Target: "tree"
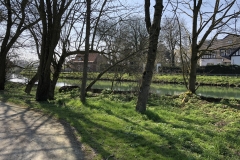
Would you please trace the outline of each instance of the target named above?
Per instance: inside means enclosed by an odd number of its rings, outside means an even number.
[[[191,42],[191,49],[190,66],[189,79],[188,88],[192,93],[196,93],[196,75],[197,63],[199,59],[205,52],[200,52],[200,49],[208,37],[212,36],[210,43],[216,39],[218,35],[231,31],[232,27],[231,27],[234,22],[235,18],[239,16],[240,12],[239,9],[236,11],[234,11],[234,6],[238,4],[236,0],[227,0],[223,1],[219,0],[212,2],[200,0],[192,0],[189,2],[176,1],[176,7],[182,13],[184,13],[192,19],[192,23]],[[188,11],[193,12],[191,16]],[[207,12],[206,10],[205,6],[208,6]]]
[[[142,82],[139,93],[136,107],[136,111],[143,113],[146,111],[146,106],[151,83],[153,74],[155,60],[157,51],[158,41],[160,30],[160,26],[163,8],[163,1],[161,0],[156,0],[156,2],[154,8],[154,14],[153,23],[151,23],[150,12],[150,0],[145,0],[145,17],[146,27],[149,34],[149,43],[146,66],[142,76]]]
[[[166,46],[170,52],[170,62],[172,67],[176,66],[175,65],[175,51],[177,44],[178,46],[179,36],[179,29],[178,24],[175,18],[165,17],[161,26],[162,27],[161,32],[161,37],[164,42],[166,45]]]
[[[49,97],[49,90],[51,86],[51,65],[53,61],[53,57],[55,49],[59,41],[60,37],[61,30],[64,25],[66,21],[62,21],[62,17],[72,2],[72,0],[52,1],[48,0],[44,1],[45,0],[39,0],[39,1],[36,5],[41,19],[42,27],[41,51],[40,60],[40,64],[38,70],[38,85],[36,95],[36,100],[39,101],[46,101]]]
[[[120,3],[110,3],[114,1],[112,0],[108,1],[108,0],[101,1],[100,0],[92,2],[91,7],[92,5],[91,14],[91,20],[89,26],[89,35],[87,35],[88,33],[88,26],[86,23],[86,31],[85,46],[85,51],[84,60],[83,75],[81,89],[81,93],[80,98],[81,96],[81,100],[84,104],[85,100],[86,93],[88,86],[86,89],[87,73],[88,70],[87,65],[88,62],[87,57],[88,59],[87,53],[90,51],[86,51],[90,48],[90,50],[95,52],[102,53],[104,53],[98,49],[102,50],[102,46],[98,46],[101,44],[101,38],[96,41],[97,33],[97,31],[99,27],[99,23],[105,21],[105,23],[112,20],[112,19],[116,19],[115,15],[116,15],[117,12],[122,11],[125,7]],[[122,15],[129,15],[129,11],[128,13],[124,12],[126,13],[118,13],[118,17],[117,18],[122,19],[124,19]],[[91,43],[90,44],[86,42],[86,41],[90,41]],[[90,39],[91,37],[91,41],[87,39],[89,38]],[[86,45],[89,45],[88,48]]]
[[[80,99],[82,103],[85,103],[86,99],[86,94],[85,90],[87,81],[88,62],[89,50],[89,43],[90,33],[90,29],[91,25],[90,27],[91,9],[91,0],[87,0],[86,2],[87,7],[86,12],[86,32],[85,47],[84,62],[83,71],[83,75],[81,89]]]
[[[147,36],[148,34],[144,25],[143,26],[143,21],[141,17],[129,17],[125,19],[118,21],[119,20],[114,20],[106,22],[100,22],[100,23],[97,29],[96,36],[102,44],[106,44],[104,45],[105,50],[98,53],[103,54],[108,58],[109,65],[101,71],[97,77],[87,86],[86,91],[90,90],[96,81],[100,79],[103,74],[112,69],[116,67],[115,75],[120,74],[128,72],[129,73],[137,72],[144,62],[145,53],[147,44]],[[121,71],[117,70],[121,67]]]
[[[17,0],[6,0],[4,1],[0,1],[1,7],[1,21],[3,21],[3,25],[1,26],[5,28],[5,32],[2,37],[1,35],[0,41],[1,45],[0,52],[0,90],[4,90],[6,78],[6,72],[7,56],[14,44],[18,39],[21,34],[27,29],[38,22],[39,20],[40,19],[35,19],[35,17],[29,14],[33,12],[31,12],[31,8],[33,7],[32,1],[26,0],[19,1]]]

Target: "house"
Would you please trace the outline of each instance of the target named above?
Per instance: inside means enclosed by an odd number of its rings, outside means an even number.
[[[200,58],[199,62],[200,66],[215,65],[219,65],[217,64],[224,65],[240,65],[240,36],[238,35],[228,35],[222,39],[218,39],[211,41],[206,41],[202,46],[200,49],[200,53],[204,54]]]
[[[103,55],[96,52],[91,52],[90,54],[89,52],[88,67],[88,71],[95,72],[99,71],[101,70],[101,66],[105,64],[107,64],[107,58]],[[84,54],[83,54],[79,52],[79,54],[77,53],[74,59],[73,59],[68,62],[68,66],[71,70],[76,71],[81,71],[83,70],[84,58]]]

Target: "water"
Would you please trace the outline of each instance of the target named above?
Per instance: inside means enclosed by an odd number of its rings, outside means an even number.
[[[225,98],[235,98],[240,99],[240,88],[221,87],[213,86],[200,86],[197,91],[196,93],[199,95],[208,97]],[[152,83],[151,87],[150,92],[153,93],[160,95],[177,95],[187,91],[186,87],[184,85],[168,84],[160,84]],[[135,82],[123,82],[120,84],[118,83],[113,86],[113,90],[126,91],[136,91],[138,88]],[[107,81],[97,81],[93,87],[91,88],[102,89],[111,89],[111,82]],[[63,84],[63,81],[65,81],[66,86],[67,85],[79,85],[80,87],[80,80],[65,80],[60,80],[61,84]]]
[[[16,74],[12,74],[8,76],[9,81],[13,82],[22,83],[28,83],[28,79],[20,75]]]
[[[208,97],[227,98],[233,98],[240,99],[240,88],[219,87],[213,86],[200,86],[196,93],[200,95]],[[150,92],[153,93],[160,95],[177,95],[187,91],[184,85],[166,84],[154,84],[154,82],[151,86]],[[121,83],[114,83],[113,90],[124,91],[134,91],[138,90],[137,83],[133,82],[123,82]],[[80,80],[64,80],[60,79],[56,85],[59,87],[64,86],[76,85],[80,86]],[[111,89],[112,83],[109,81],[97,81],[93,87],[91,88],[102,89]],[[11,75],[10,80],[10,81],[14,82],[25,83],[29,82],[27,78],[15,75]],[[90,82],[91,81],[87,82],[90,83]]]

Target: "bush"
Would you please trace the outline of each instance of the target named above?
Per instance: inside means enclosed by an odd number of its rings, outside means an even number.
[[[206,74],[240,74],[240,66],[236,65],[228,65],[230,66],[222,65],[213,65],[209,66],[204,66],[200,67],[197,69],[197,73]]]

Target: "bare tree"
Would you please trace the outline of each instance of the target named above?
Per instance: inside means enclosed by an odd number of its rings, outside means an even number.
[[[161,31],[161,38],[164,42],[166,46],[170,52],[170,62],[172,67],[176,66],[175,65],[175,51],[177,44],[178,46],[179,36],[179,29],[178,24],[175,18],[167,17],[165,17],[161,26],[162,30]]]
[[[112,0],[108,1],[106,0],[102,1],[98,0],[99,1],[93,1],[91,5],[92,6],[91,13],[91,19],[89,27],[90,31],[89,30],[89,35],[86,35],[85,41],[85,45],[89,45],[87,48],[85,47],[84,64],[83,71],[83,75],[81,89],[81,93],[80,98],[81,96],[81,101],[84,102],[85,100],[86,91],[87,71],[88,71],[87,66],[88,61],[87,58],[87,53],[87,49],[91,48],[90,49],[90,50],[95,52],[102,53],[102,46],[98,46],[101,44],[102,40],[100,37],[100,39],[94,38],[97,37],[97,31],[99,27],[99,23],[105,21],[105,23],[106,23],[111,20],[116,18],[120,19],[120,20],[129,15],[132,11],[124,13],[119,13],[117,12],[122,11],[127,8],[120,3],[116,3],[116,1]],[[86,41],[90,41],[91,38],[91,43],[86,43]],[[88,27],[86,22],[86,24],[86,30]],[[85,33],[88,34],[88,32]],[[87,18],[86,21],[87,23]]]
[[[154,14],[153,23],[151,22],[150,13],[150,0],[145,0],[145,17],[146,27],[149,34],[149,43],[147,59],[145,70],[142,77],[142,82],[139,93],[136,107],[136,111],[143,113],[146,111],[146,106],[151,83],[153,74],[155,60],[156,58],[157,48],[160,30],[160,26],[163,8],[163,1],[161,0],[156,0],[156,2],[154,8]]]
[[[232,24],[235,19],[240,13],[239,9],[234,11],[234,8],[237,4],[237,0],[222,0],[210,1],[196,0],[192,0],[187,2],[185,1],[177,1],[175,6],[180,12],[185,14],[192,19],[192,29],[190,41],[191,45],[190,70],[189,75],[189,79],[188,88],[192,93],[196,93],[196,73],[197,63],[199,59],[203,54],[205,52],[200,52],[200,49],[206,40],[210,35],[212,36],[211,43],[216,39],[219,34],[225,33],[232,29]],[[207,5],[208,7],[208,11],[204,10]],[[192,15],[188,12],[192,12]]]
[[[39,80],[38,81],[38,85],[36,95],[36,100],[39,101],[46,101],[49,97],[49,89],[51,86],[51,64],[53,60],[54,51],[59,41],[60,37],[61,29],[63,25],[62,18],[63,15],[68,8],[69,6],[72,2],[72,0],[53,1],[53,2],[49,0],[45,1],[43,0],[39,0],[36,5],[38,6],[38,11],[40,15],[42,26],[41,53],[40,60],[40,64],[38,70],[38,76]]]
[[[19,1],[17,0],[7,0],[3,1],[0,1],[1,7],[1,20],[3,21],[2,25],[5,29],[5,33],[0,38],[1,47],[0,52],[0,90],[4,90],[6,74],[6,72],[7,56],[10,50],[21,34],[27,29],[31,26],[35,24],[40,20],[36,19],[35,18],[35,17],[31,15],[31,9],[33,6],[32,1],[26,0]]]
[[[131,73],[140,71],[143,65],[145,57],[145,54],[148,42],[147,37],[148,33],[147,32],[145,26],[142,25],[143,20],[138,17],[129,17],[120,21],[102,22],[99,25],[97,29],[96,36],[101,42],[105,44],[104,49],[106,49],[98,54],[104,54],[109,61],[109,65],[101,71],[97,77],[87,86],[86,91],[90,90],[94,83],[101,78],[101,76],[110,70],[116,69],[115,74]],[[119,70],[117,69],[122,68]]]

